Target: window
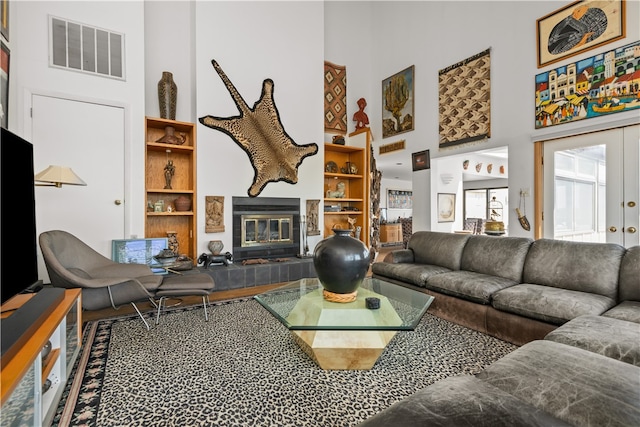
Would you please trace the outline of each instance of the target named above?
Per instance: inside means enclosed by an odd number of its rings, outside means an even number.
[[[501,188],[471,189],[464,190],[464,214],[465,224],[473,224],[475,219],[481,219],[484,223],[489,217],[489,203],[495,196],[497,201],[501,203],[503,207],[501,218],[496,219],[504,223],[506,232],[508,226],[509,218],[508,187]]]

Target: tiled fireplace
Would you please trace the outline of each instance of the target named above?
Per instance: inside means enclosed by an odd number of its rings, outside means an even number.
[[[249,259],[265,259],[294,257],[300,253],[300,202],[299,198],[241,197],[232,197],[232,205],[233,227],[232,231],[234,263]]]

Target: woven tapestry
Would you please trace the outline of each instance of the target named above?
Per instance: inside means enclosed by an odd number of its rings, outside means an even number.
[[[483,140],[490,137],[490,48],[482,52],[439,71],[439,147],[444,148]]]
[[[324,63],[324,103],[325,125],[325,131],[333,133],[345,134],[347,130],[346,88],[346,66],[342,66],[326,61]]]

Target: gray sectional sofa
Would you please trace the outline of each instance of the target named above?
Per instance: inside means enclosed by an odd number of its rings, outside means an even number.
[[[383,261],[372,264],[373,276],[435,295],[430,313],[519,345],[518,349],[491,365],[477,375],[460,375],[440,381],[395,404],[360,425],[364,427],[399,425],[406,426],[428,425],[433,426],[633,426],[640,425],[640,245],[628,249],[612,244],[584,243],[551,240],[451,234],[425,231],[413,233],[407,248],[390,253]]]
[[[500,237],[420,231],[411,236],[407,248],[391,252],[380,262],[372,263],[372,276],[433,295],[435,299],[428,311],[434,315],[518,345],[542,338],[562,324],[581,315],[605,315],[640,322],[640,248],[627,249],[616,244],[574,242],[545,239],[535,240],[519,237]]]

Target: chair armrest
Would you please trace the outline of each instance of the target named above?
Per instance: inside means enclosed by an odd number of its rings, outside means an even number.
[[[149,266],[145,264],[136,264],[114,263],[113,264],[92,269],[88,273],[93,279],[108,278],[124,278],[122,277],[130,278],[134,278],[151,275],[154,273]]]
[[[384,262],[397,264],[398,263],[414,263],[414,252],[410,249],[400,249],[388,253],[384,258]]]

